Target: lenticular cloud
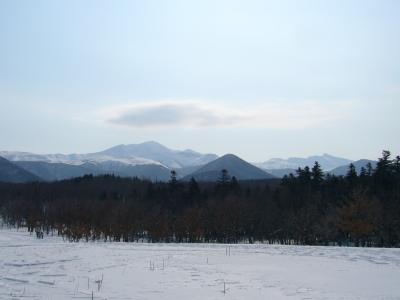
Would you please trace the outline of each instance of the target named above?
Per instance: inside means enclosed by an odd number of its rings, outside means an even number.
[[[349,102],[334,103],[322,105],[315,102],[305,102],[294,104],[290,104],[282,102],[270,102],[261,104],[256,107],[231,107],[201,102],[189,101],[164,101],[162,102],[140,103],[116,107],[111,107],[104,109],[101,113],[105,121],[112,124],[135,128],[191,127],[192,128],[215,127],[228,128],[233,127],[279,129],[294,129],[312,127],[336,119],[344,118],[349,110]]]

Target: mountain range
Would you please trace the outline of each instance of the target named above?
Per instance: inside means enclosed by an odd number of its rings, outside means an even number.
[[[91,174],[95,175],[112,174],[123,177],[132,177],[145,178],[155,181],[167,181],[170,177],[171,170],[176,170],[179,178],[185,180],[192,177],[201,181],[214,181],[220,174],[222,169],[228,170],[229,174],[241,180],[254,179],[280,178],[289,173],[294,173],[298,167],[312,166],[315,161],[319,162],[325,172],[330,172],[337,175],[344,175],[347,171],[348,165],[353,161],[346,159],[326,154],[304,158],[295,157],[286,159],[275,158],[264,162],[251,164],[232,154],[228,154],[220,157],[214,154],[204,154],[188,149],[183,151],[170,149],[156,142],[151,141],[139,144],[119,145],[99,152],[83,154],[36,154],[27,152],[5,151],[0,151],[1,162],[0,167],[0,181],[20,182],[40,180],[49,181],[66,179]],[[367,164],[362,163],[355,165],[359,169]]]
[[[303,168],[306,166],[310,166],[310,167],[314,165],[315,161],[318,161],[324,171],[329,171],[340,166],[351,164],[352,160],[334,156],[327,154],[320,155],[310,156],[306,158],[292,157],[287,159],[277,158],[273,158],[267,161],[260,163],[255,164],[261,168],[269,170],[284,169],[296,169],[300,167]]]
[[[0,156],[12,161],[36,161],[52,163],[63,163],[73,165],[81,165],[87,163],[93,163],[110,164],[110,162],[117,163],[121,163],[127,165],[142,165],[155,164],[162,165],[168,168],[178,168],[203,165],[219,157],[214,154],[202,154],[189,149],[183,151],[170,149],[154,141],[150,141],[139,144],[119,145],[99,152],[84,154],[36,154],[27,152],[5,151],[0,151]]]

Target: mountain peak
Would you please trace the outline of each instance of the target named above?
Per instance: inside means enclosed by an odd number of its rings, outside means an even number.
[[[158,147],[167,148],[166,146],[162,145],[162,144],[155,141],[149,140],[151,141],[147,141],[137,144],[134,145],[141,146],[139,145],[145,146],[143,145],[148,146]]]
[[[227,154],[226,154],[220,157],[219,160],[224,161],[234,161],[247,162],[245,161],[236,155],[229,153]]]
[[[147,141],[145,142],[144,142],[136,144],[120,144],[107,149],[104,151],[107,151],[111,149],[124,149],[137,148],[141,148],[146,147],[144,148],[159,149],[168,149],[168,148],[161,144],[157,142],[153,141]]]
[[[225,154],[219,158],[215,159],[188,176],[184,179],[188,179],[192,177],[200,181],[214,181],[218,179],[221,173],[221,170],[226,169],[230,176],[234,176],[240,180],[252,180],[274,178],[273,176],[267,173],[255,166],[249,163],[237,156],[233,154]]]
[[[174,150],[154,141],[147,141],[139,144],[121,145],[110,148],[96,154],[111,156],[112,157],[122,159],[145,158],[161,164],[170,168],[178,168],[202,165],[207,163],[216,158],[215,155],[202,154],[194,151],[186,151]]]
[[[240,158],[236,155],[231,153],[228,153],[222,156],[221,157],[221,158],[234,159],[242,159]]]
[[[139,143],[139,145],[142,144],[151,144],[156,145],[160,145],[162,144],[153,140],[147,140],[149,141],[145,141],[141,143]]]

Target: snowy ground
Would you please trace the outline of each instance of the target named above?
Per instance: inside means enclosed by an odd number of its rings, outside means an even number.
[[[252,299],[400,299],[400,249],[376,249],[255,245],[230,245],[230,252],[226,245],[203,244],[154,244],[110,243],[67,243],[56,237],[46,237],[42,240],[38,240],[25,231],[0,229],[0,299],[92,299],[92,293],[95,299]]]

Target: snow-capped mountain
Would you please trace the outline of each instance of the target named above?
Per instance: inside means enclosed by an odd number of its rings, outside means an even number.
[[[159,162],[149,159],[138,157],[130,156],[132,157],[122,158],[114,157],[109,155],[105,155],[100,153],[84,154],[36,154],[27,152],[5,151],[0,151],[0,156],[5,158],[11,161],[23,161],[38,162],[57,163],[61,163],[73,165],[79,165],[90,162],[93,163],[99,163],[112,162],[118,164],[138,165],[139,164],[160,164]]]
[[[0,151],[0,157],[3,157],[29,172],[46,181],[59,180],[91,174],[97,175],[104,174],[113,174],[125,177],[137,177],[163,181],[168,180],[172,169],[188,170],[192,170],[218,158],[213,154],[203,154],[190,150],[179,151],[170,149],[156,142],[146,142],[141,144],[119,145],[96,153],[78,154],[37,154],[26,152],[22,152]]]
[[[257,166],[263,169],[269,170],[278,169],[296,169],[300,167],[303,168],[306,166],[312,167],[317,160],[321,166],[323,170],[328,171],[341,166],[350,164],[353,161],[348,159],[333,156],[328,154],[324,154],[322,155],[311,156],[306,158],[293,157],[286,159],[277,158],[273,158],[267,161],[260,163],[256,163]]]
[[[353,161],[343,158],[337,157],[327,154],[312,156],[305,158],[294,157],[286,159],[276,158],[254,165],[263,170],[256,174],[254,169],[250,172],[241,173],[234,168],[232,161],[238,162],[229,155],[218,160],[218,156],[214,154],[203,154],[189,149],[185,150],[175,150],[153,141],[138,144],[118,145],[99,152],[80,154],[39,154],[24,152],[0,151],[0,157],[3,157],[36,176],[45,180],[60,180],[90,174],[98,175],[103,174],[114,174],[119,176],[140,177],[155,180],[169,180],[170,170],[177,170],[179,178],[195,175],[200,179],[199,173],[207,173],[205,167],[209,162],[213,166],[220,162],[224,162],[224,168],[235,172],[238,178],[260,178],[265,176],[264,171],[276,177],[281,177],[286,174],[295,172],[298,167],[312,166],[315,161],[319,162],[324,171],[329,171],[342,166],[347,166]],[[213,175],[220,173],[219,164],[215,169]],[[225,167],[226,161],[230,162]]]
[[[205,164],[217,158],[216,154],[202,154],[189,149],[183,151],[170,149],[156,142],[146,142],[141,144],[119,145],[100,152],[84,154],[37,154],[26,152],[22,152],[0,151],[0,156],[12,161],[31,161],[53,163],[60,163],[72,165],[81,165],[86,163],[99,164],[109,167],[119,167],[122,165],[147,165],[149,164],[162,165],[168,168],[178,168],[196,166]]]
[[[189,149],[184,151],[170,149],[156,142],[151,141],[139,144],[123,145],[116,146],[95,154],[105,155],[120,159],[126,159],[130,160],[134,157],[148,159],[162,164],[170,168],[179,168],[202,165],[216,159],[218,155],[212,154],[202,154]]]

